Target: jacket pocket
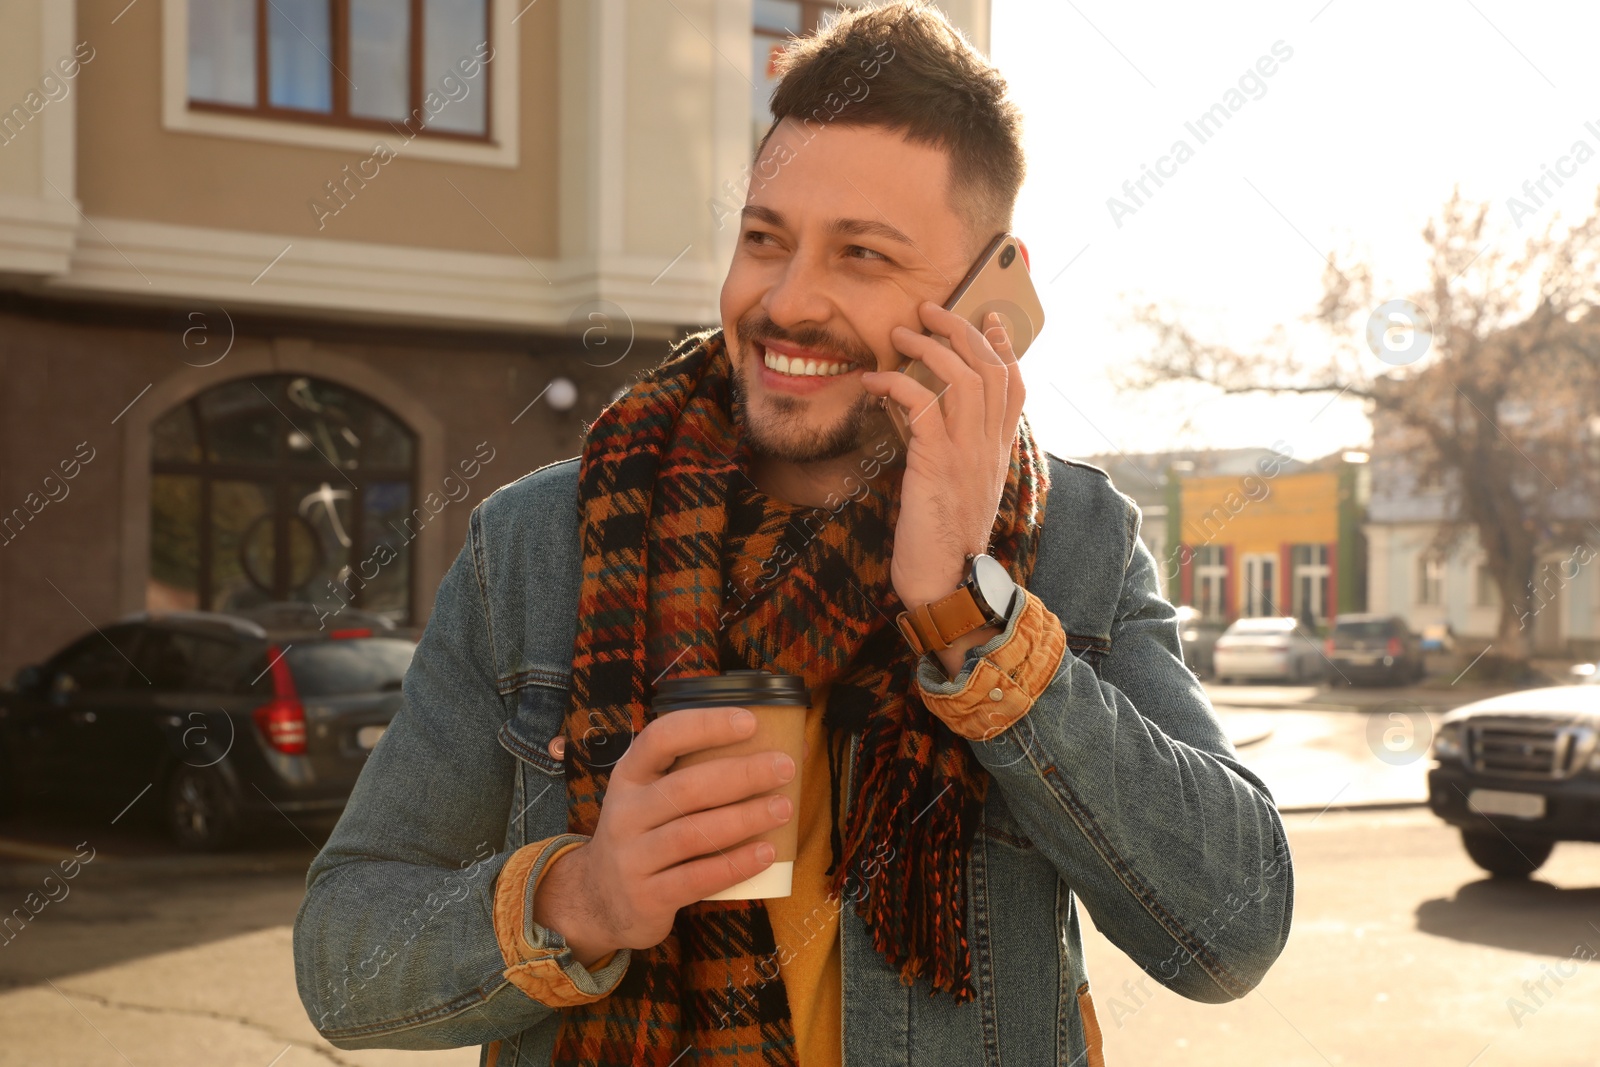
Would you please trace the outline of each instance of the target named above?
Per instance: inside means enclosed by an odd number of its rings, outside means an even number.
[[[1089,988],[1089,984],[1086,980],[1077,987],[1076,995],[1085,1037],[1087,1067],[1105,1067],[1102,1037]]]
[[[570,692],[564,687],[532,681],[516,690],[516,711],[499,731],[499,741],[510,753],[540,772],[555,778],[564,778],[563,761],[550,753],[549,747],[552,740],[561,733],[565,720]]]

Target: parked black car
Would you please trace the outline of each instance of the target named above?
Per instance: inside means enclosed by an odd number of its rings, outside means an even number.
[[[41,664],[22,668],[8,691],[0,691],[0,796],[89,801],[110,814],[152,793],[165,827],[180,847],[201,850],[222,848],[261,817],[333,818],[341,811],[368,754],[401,704],[401,683],[415,647],[415,637],[380,618],[347,611],[333,619],[340,628],[318,629],[316,614],[275,607],[260,613],[274,622],[270,628],[245,617],[210,612],[140,613],[82,637]]]
[[[1428,774],[1429,804],[1435,814],[1460,829],[1465,849],[1475,863],[1499,878],[1525,878],[1545,862],[1559,841],[1600,841],[1600,679],[1585,684],[1525,690],[1484,699],[1453,710],[1444,717],[1433,742],[1432,755],[1437,762]]]
[[[1334,684],[1379,682],[1392,685],[1401,685],[1420,680],[1425,674],[1425,657],[1420,640],[1402,617],[1367,614],[1342,614],[1336,617],[1324,647],[1324,653],[1332,666],[1330,677]]]

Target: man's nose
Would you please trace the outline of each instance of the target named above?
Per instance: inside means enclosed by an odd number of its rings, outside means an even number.
[[[763,309],[774,324],[784,329],[804,323],[825,323],[831,316],[832,304],[827,291],[825,273],[807,257],[797,256],[790,260],[783,273],[761,299]]]

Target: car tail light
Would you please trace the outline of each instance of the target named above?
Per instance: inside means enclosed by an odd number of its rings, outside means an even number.
[[[270,702],[255,709],[253,713],[257,725],[270,746],[278,752],[289,755],[297,755],[306,753],[307,727],[303,707],[297,699],[274,698]]]
[[[280,649],[275,644],[267,649],[274,686],[274,697],[253,711],[253,717],[263,737],[275,751],[288,755],[301,755],[307,752],[307,726],[304,708],[297,694],[292,675]]]
[[[1389,637],[1386,648],[1386,654],[1392,657],[1397,657],[1402,655],[1403,648],[1401,640],[1397,637]]]
[[[330,631],[329,637],[333,639],[344,639],[367,638],[373,636],[373,631],[369,628],[349,628]]]
[[[1325,638],[1324,645],[1324,654],[1328,657],[1332,657],[1335,651],[1335,643],[1333,637]]]

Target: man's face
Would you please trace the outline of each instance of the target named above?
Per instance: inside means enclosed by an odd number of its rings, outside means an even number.
[[[916,308],[924,299],[943,304],[978,254],[977,240],[950,201],[948,153],[943,149],[909,142],[900,133],[879,127],[803,127],[786,119],[771,136],[754,168],[737,245],[721,294],[720,311],[734,375],[734,389],[745,399],[750,442],[757,455],[799,463],[836,459],[892,433],[887,415],[860,382],[862,370],[894,370],[903,361],[888,339],[896,324],[923,332]]]

